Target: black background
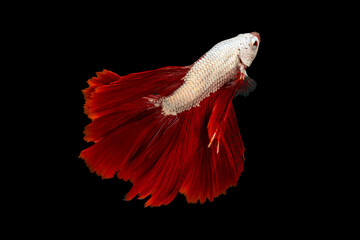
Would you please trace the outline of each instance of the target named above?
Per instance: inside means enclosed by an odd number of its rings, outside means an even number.
[[[239,3],[234,5],[204,6],[154,6],[123,6],[95,5],[88,8],[75,8],[63,16],[64,22],[57,23],[55,37],[60,41],[56,53],[62,59],[57,66],[62,75],[61,89],[66,97],[59,118],[63,128],[58,127],[58,134],[65,137],[58,146],[59,161],[56,170],[47,181],[52,190],[46,201],[53,203],[55,207],[64,207],[72,209],[91,209],[91,211],[119,210],[125,208],[135,208],[144,209],[145,200],[123,201],[124,196],[131,188],[131,183],[114,178],[105,180],[89,171],[82,159],[77,158],[81,151],[92,144],[83,141],[83,129],[90,121],[83,112],[84,99],[81,90],[87,87],[86,81],[100,71],[107,69],[122,75],[159,68],[165,66],[181,66],[190,65],[217,43],[241,33],[256,31],[260,33],[261,41],[257,57],[247,72],[257,83],[257,88],[246,98],[239,96],[233,101],[241,134],[245,147],[245,169],[236,186],[228,189],[226,195],[221,195],[212,202],[201,204],[188,204],[184,196],[179,194],[171,204],[154,209],[179,208],[225,208],[253,212],[268,210],[274,211],[300,208],[306,203],[313,204],[313,196],[315,188],[309,186],[311,171],[309,166],[311,145],[306,140],[310,138],[308,129],[310,110],[306,108],[308,95],[304,96],[304,90],[299,83],[303,78],[303,73],[299,67],[306,56],[307,47],[303,46],[304,34],[312,34],[305,23],[280,6],[271,5],[271,10],[265,7],[260,10],[254,4],[244,5]]]

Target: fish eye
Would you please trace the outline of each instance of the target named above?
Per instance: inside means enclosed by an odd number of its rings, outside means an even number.
[[[251,39],[251,45],[253,49],[256,49],[258,45],[258,41],[256,37],[255,37]]]

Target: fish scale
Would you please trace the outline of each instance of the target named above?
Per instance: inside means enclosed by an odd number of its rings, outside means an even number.
[[[187,74],[183,77],[184,82],[181,87],[180,87],[169,96],[160,99],[160,104],[162,105],[162,113],[165,115],[176,115],[199,105],[201,101],[230,81],[234,79],[234,77],[239,70],[239,66],[240,62],[239,57],[239,49],[238,36],[224,41],[217,44],[211,49],[201,58],[196,62],[193,65]]]
[[[245,69],[250,66],[257,53],[260,42],[260,35],[255,32],[239,35],[216,45],[191,66],[169,66],[153,70],[121,76],[113,72],[106,70],[97,73],[95,77],[88,80],[89,87],[83,90],[85,100],[84,111],[92,121],[84,130],[84,140],[95,143],[81,152],[79,157],[83,159],[90,170],[105,179],[115,177],[132,182],[133,186],[124,199],[128,201],[138,196],[141,200],[147,198],[145,207],[167,205],[181,192],[189,203],[203,203],[208,200],[212,201],[221,194],[225,194],[228,188],[237,185],[238,178],[244,170],[243,162],[245,149],[240,133],[232,100],[236,93],[246,96],[256,88],[256,82],[247,76]]]

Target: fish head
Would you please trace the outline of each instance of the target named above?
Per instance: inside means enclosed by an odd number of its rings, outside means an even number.
[[[240,51],[239,56],[241,64],[245,66],[246,67],[250,67],[250,66],[257,54],[260,42],[260,37],[259,33],[255,32],[251,32],[251,33],[240,34],[237,36],[239,45],[239,49]]]

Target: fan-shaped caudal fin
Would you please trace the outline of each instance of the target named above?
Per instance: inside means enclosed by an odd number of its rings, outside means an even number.
[[[84,91],[86,113],[94,120],[85,128],[85,139],[96,143],[81,152],[80,157],[84,159],[90,170],[105,178],[112,178],[117,172],[117,177],[125,180],[129,180],[134,184],[131,190],[124,199],[129,200],[137,196],[144,198],[150,196],[145,206],[158,206],[170,203],[179,192],[184,194],[188,202],[203,202],[207,199],[212,200],[220,194],[225,192],[228,187],[236,185],[239,176],[243,169],[243,162],[244,150],[231,101],[235,91],[232,85],[220,89],[202,101],[200,107],[195,107],[175,115],[163,115],[161,106],[156,106],[147,100],[154,97],[154,92],[159,97],[168,95],[183,83],[182,78],[190,68],[169,67],[142,73],[132,74],[122,77],[108,71],[98,73],[98,77],[89,80],[89,88]],[[211,137],[215,135],[213,142],[209,145]]]

